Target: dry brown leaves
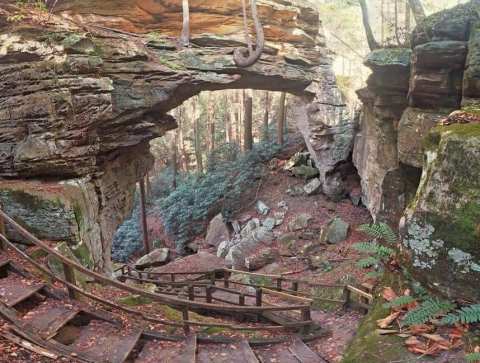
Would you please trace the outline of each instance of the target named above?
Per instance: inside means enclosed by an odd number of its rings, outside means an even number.
[[[406,313],[418,306],[418,302],[414,301],[405,306],[391,307],[391,313],[386,318],[377,320],[377,325],[379,328],[376,332],[382,335],[396,335],[406,339],[405,344],[408,350],[415,354],[427,355],[431,356],[439,354],[443,351],[455,350],[463,345],[463,338],[469,327],[465,325],[459,325],[452,327],[438,326],[432,323],[428,323],[407,327],[403,327],[400,322]],[[399,295],[390,287],[385,287],[382,294],[383,297],[386,301],[390,302],[396,299]],[[406,296],[410,296],[410,290],[405,290],[402,295]]]

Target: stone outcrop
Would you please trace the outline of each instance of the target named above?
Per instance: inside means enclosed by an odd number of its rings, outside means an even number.
[[[450,298],[480,300],[480,292],[475,283],[480,277],[480,252],[478,247],[480,243],[480,176],[480,125],[476,124],[439,127],[429,134],[426,153],[427,158],[421,182],[415,199],[406,212],[401,224],[405,254],[414,276],[432,288],[440,291]]]
[[[404,261],[414,276],[431,288],[451,297],[477,301],[480,297],[472,282],[478,279],[480,260],[478,252],[480,213],[480,189],[477,181],[479,173],[478,157],[480,149],[478,124],[444,126],[444,121],[452,111],[462,109],[467,122],[477,119],[480,109],[479,68],[480,57],[478,28],[480,3],[476,0],[434,15],[418,26],[412,36],[412,49],[386,49],[373,52],[365,62],[373,71],[367,83],[367,88],[358,92],[364,104],[359,133],[356,137],[353,158],[362,180],[363,201],[376,220],[385,220],[396,226],[401,221]],[[455,122],[453,115],[448,122]]]
[[[342,116],[344,106],[339,96],[316,9],[304,0],[259,1],[259,13],[265,29],[266,47],[261,59],[249,68],[237,68],[232,57],[234,48],[243,45],[241,2],[234,0],[218,2],[190,0],[193,47],[179,48],[177,40],[182,24],[181,5],[162,0],[153,2],[144,0],[98,1],[63,1],[58,4],[55,16],[19,9],[14,0],[4,0],[0,13],[0,178],[7,178],[17,183],[26,179],[38,181],[39,185],[47,179],[53,184],[74,186],[84,202],[78,212],[82,222],[78,223],[79,235],[90,248],[96,270],[110,270],[111,241],[114,231],[131,210],[135,182],[145,174],[152,164],[148,143],[176,126],[176,121],[166,113],[200,91],[234,88],[253,88],[289,92],[300,97],[307,123],[335,125]],[[7,21],[7,17],[23,11],[20,23]],[[25,225],[35,230],[35,221]]]

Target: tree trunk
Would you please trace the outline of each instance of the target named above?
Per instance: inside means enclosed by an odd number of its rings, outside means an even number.
[[[253,146],[253,132],[252,128],[253,110],[253,100],[251,96],[246,96],[244,105],[245,109],[244,114],[244,150],[247,151],[252,150]]]
[[[270,100],[270,96],[268,91],[266,91],[265,94],[265,108],[263,124],[263,140],[266,142],[270,141],[269,140],[269,116]]]
[[[419,24],[426,18],[425,10],[424,9],[421,0],[409,0],[409,4],[414,16],[416,23]]]
[[[213,152],[215,148],[215,111],[215,105],[213,101],[212,100],[212,94],[211,91],[208,95],[207,102],[207,116],[208,138],[208,152]]]
[[[199,173],[203,173],[203,166],[202,153],[201,142],[199,124],[199,118],[196,111],[196,105],[197,99],[195,99],[192,103],[192,115],[194,119],[194,144],[196,159],[197,166],[197,170]]]
[[[405,3],[405,31],[407,35],[407,40],[410,33],[411,29],[411,10],[410,5],[408,0],[406,0]]]
[[[190,21],[189,0],[182,0],[183,16],[183,26],[180,41],[183,46],[189,46],[190,34]]]
[[[380,48],[380,47],[376,40],[375,39],[370,23],[368,9],[367,5],[365,0],[359,0],[362,12],[362,17],[363,23],[365,30],[369,47],[371,51]]]
[[[284,141],[285,118],[285,107],[286,93],[282,92],[280,97],[278,114],[277,121],[277,144],[279,145],[283,145]]]
[[[385,0],[381,0],[381,6],[380,10],[381,20],[381,45],[384,45],[385,43]]]
[[[171,157],[172,177],[172,186],[173,190],[175,190],[177,186],[177,177],[178,171],[177,154],[178,134],[177,130],[174,131],[174,136],[172,137],[171,148]]]

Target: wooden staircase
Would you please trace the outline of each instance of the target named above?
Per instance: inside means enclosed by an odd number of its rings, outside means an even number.
[[[20,338],[29,340],[33,346],[41,347],[57,357],[65,357],[82,362],[97,363],[121,363],[125,362],[138,363],[212,363],[251,363],[270,362],[321,363],[325,361],[309,348],[298,336],[294,335],[287,344],[253,346],[246,340],[240,338],[224,344],[200,343],[195,334],[173,341],[158,339],[148,331],[127,325],[110,313],[94,310],[87,304],[72,300],[64,293],[54,291],[42,284],[38,284],[36,280],[7,260],[2,260],[0,264],[0,316],[10,323],[10,334],[15,334]]]

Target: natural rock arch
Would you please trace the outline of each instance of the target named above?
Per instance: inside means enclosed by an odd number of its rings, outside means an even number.
[[[249,68],[237,68],[232,57],[233,49],[244,44],[231,35],[242,26],[241,11],[237,11],[238,19],[227,14],[239,3],[228,0],[219,9],[210,2],[191,1],[192,21],[191,48],[178,48],[170,28],[181,30],[181,5],[169,8],[168,1],[125,0],[119,3],[107,1],[89,7],[89,2],[64,1],[57,9],[63,17],[53,16],[47,25],[7,26],[0,28],[0,67],[2,75],[0,87],[0,179],[0,191],[5,190],[3,200],[8,213],[12,184],[23,186],[14,193],[26,193],[42,200],[54,201],[59,209],[70,211],[71,241],[83,240],[92,254],[94,267],[99,270],[110,270],[110,250],[113,234],[132,206],[135,183],[153,164],[148,142],[176,126],[175,120],[166,113],[200,91],[239,88],[250,88],[289,92],[299,96],[301,113],[306,116],[304,130],[310,150],[315,152],[313,134],[324,124],[334,124],[341,118],[344,107],[335,83],[316,11],[301,1],[259,2],[259,12],[266,20],[266,47],[259,61]],[[167,19],[179,17],[177,21],[158,23],[154,14],[164,11]],[[27,223],[38,210],[29,209],[20,217]],[[205,25],[195,18],[195,11],[199,11],[211,21]],[[215,28],[216,34],[198,34],[202,26],[208,31]],[[136,16],[140,11],[146,22],[139,23]],[[48,238],[48,231],[39,230],[39,237]]]

